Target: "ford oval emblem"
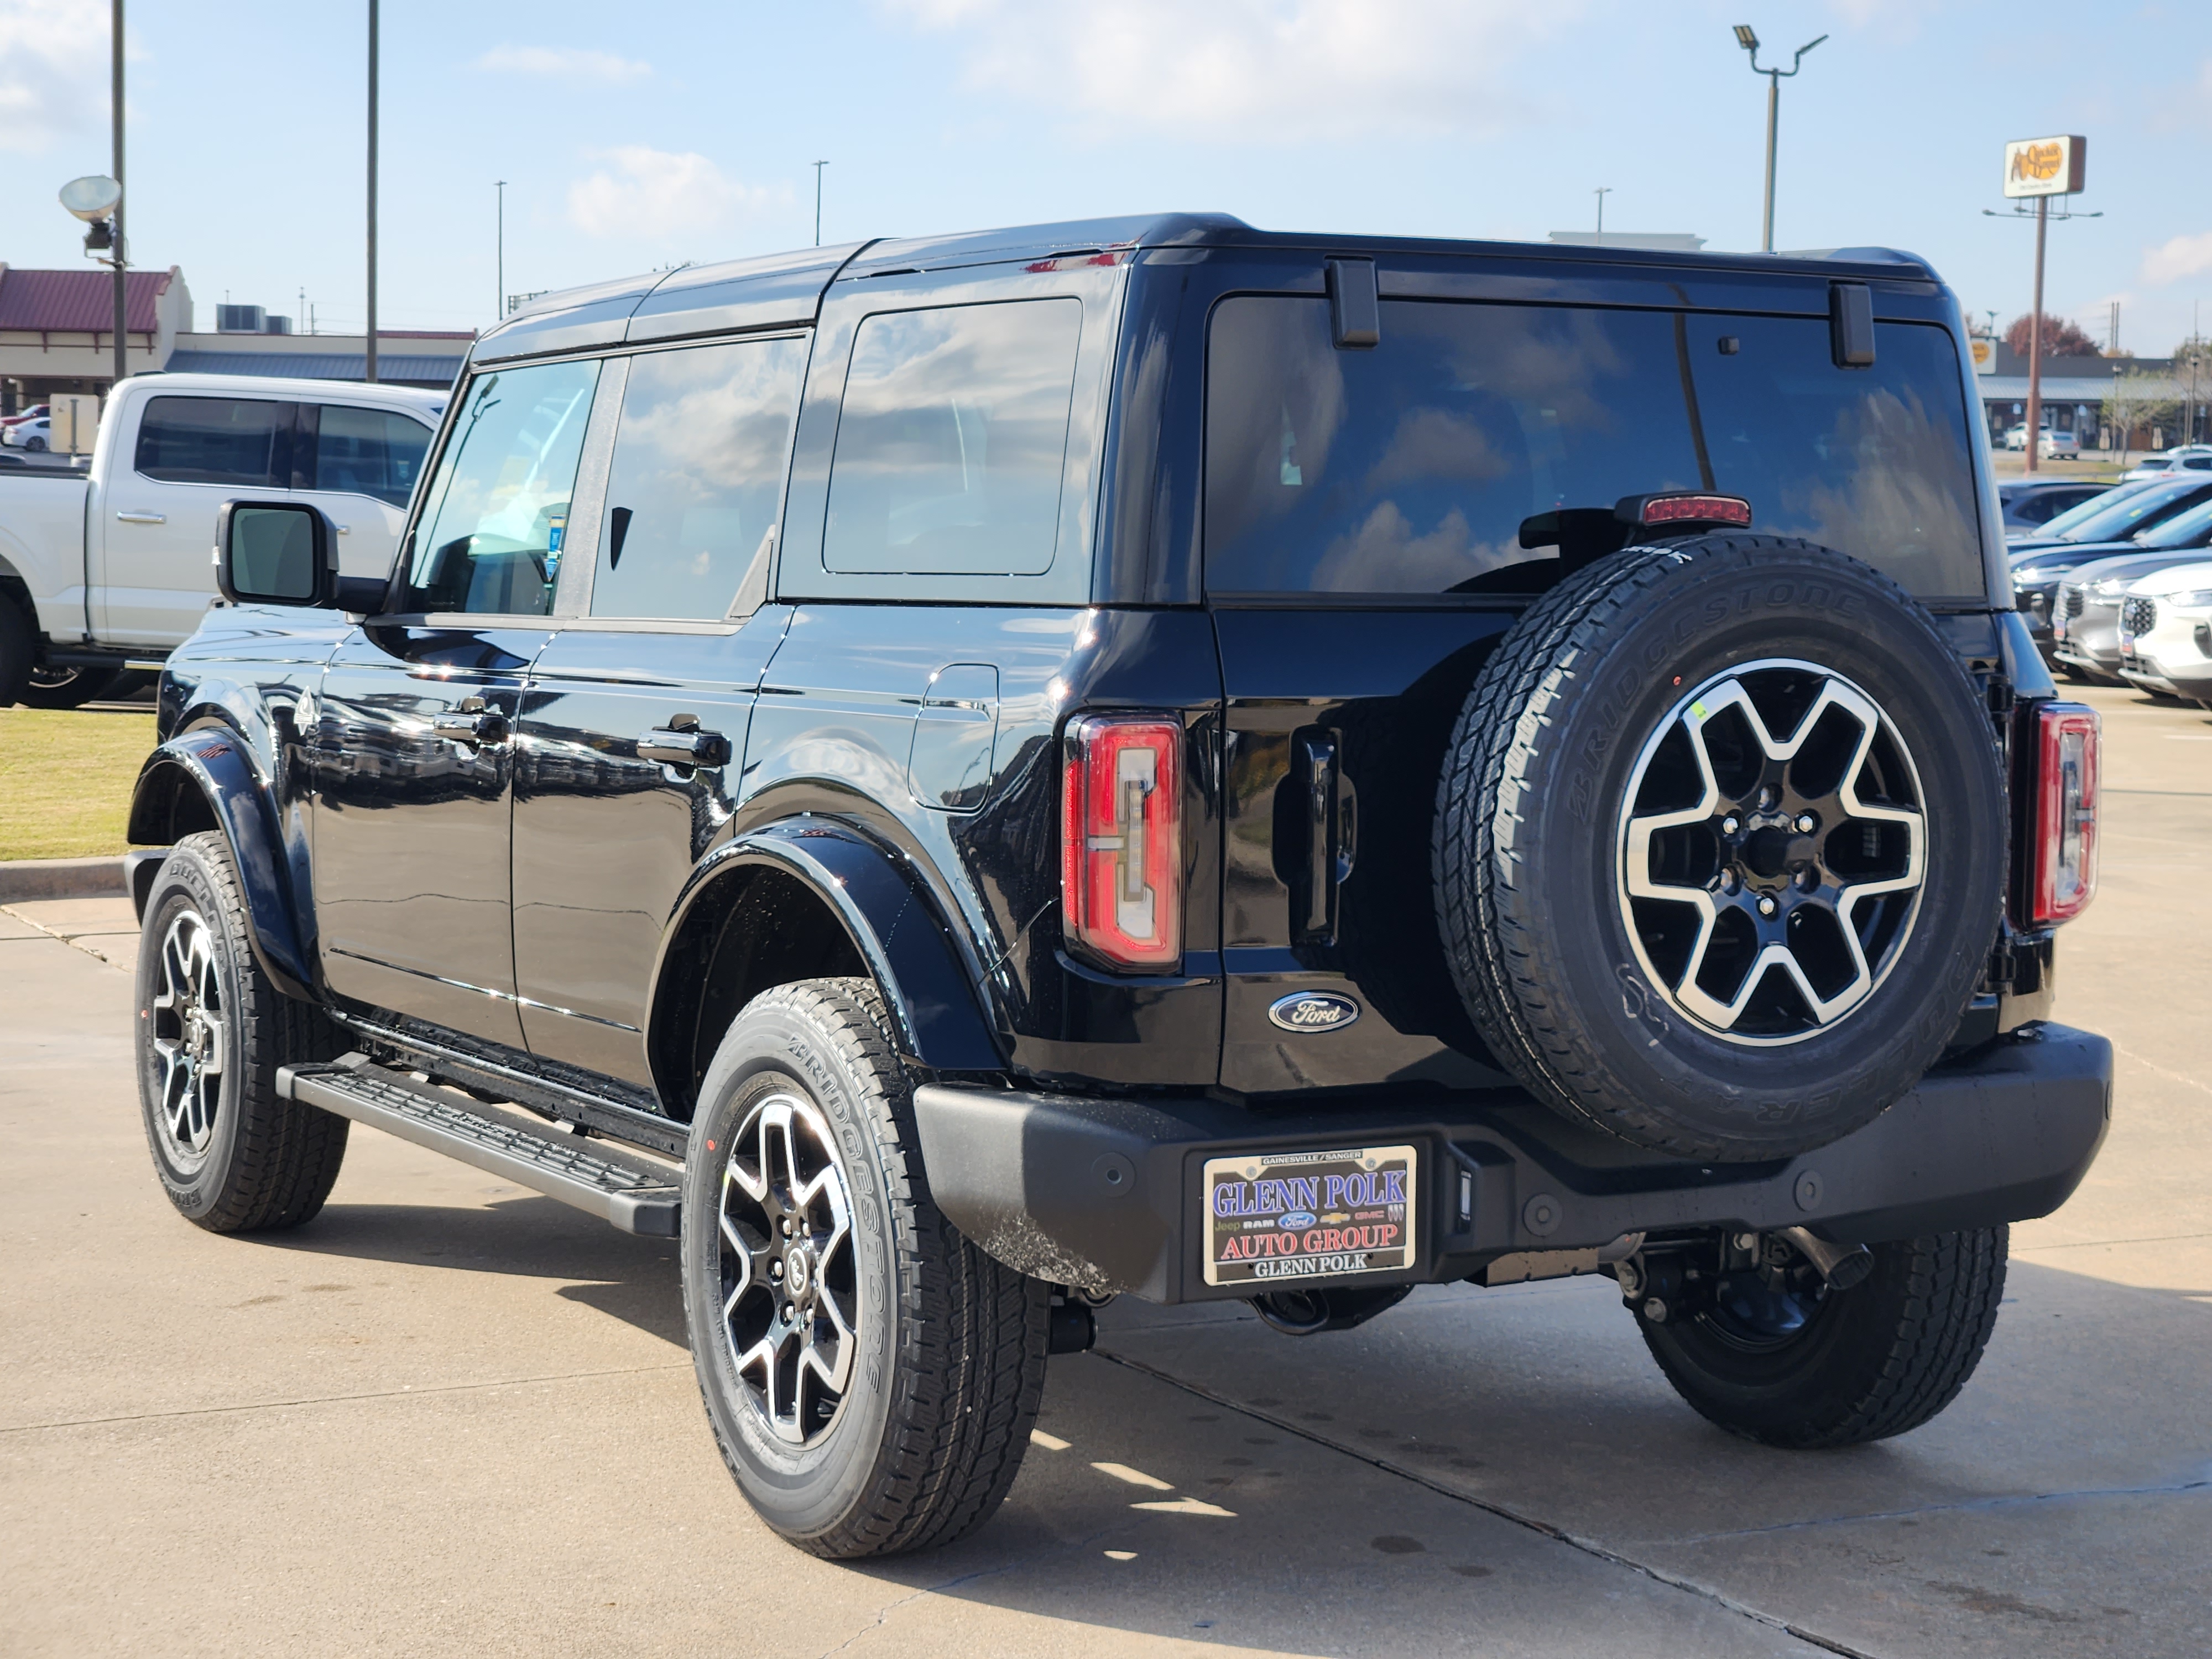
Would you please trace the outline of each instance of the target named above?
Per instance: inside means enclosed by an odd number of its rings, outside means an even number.
[[[1278,1217],[1278,1226],[1289,1230],[1299,1230],[1310,1227],[1316,1224],[1317,1218],[1313,1212],[1304,1211],[1290,1211]]]
[[[1279,1028],[1294,1032],[1325,1031],[1340,1029],[1354,1022],[1359,1016],[1358,1006],[1349,998],[1332,993],[1304,990],[1276,1000],[1268,1009],[1268,1018]]]

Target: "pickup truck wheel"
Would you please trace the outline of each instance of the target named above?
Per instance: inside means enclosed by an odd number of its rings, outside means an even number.
[[[116,676],[112,670],[80,667],[52,667],[42,665],[33,668],[17,698],[27,707],[49,709],[76,708],[97,696]]]
[[[994,1513],[1018,1473],[1042,1393],[1049,1328],[1048,1287],[997,1264],[960,1235],[931,1203],[919,1159],[907,1080],[877,988],[860,979],[786,984],[759,995],[734,1020],[703,1079],[684,1184],[682,1272],[690,1341],[708,1419],[726,1462],[755,1510],[786,1539],[821,1557],[852,1559],[943,1546],[972,1531]]]
[[[1843,556],[1791,538],[1717,535],[1627,550],[1566,579],[1518,623],[1477,678],[1445,758],[1432,846],[1441,936],[1464,1002],[1492,1053],[1547,1105],[1635,1143],[1687,1158],[1746,1162],[1802,1154],[1860,1127],[1905,1093],[1942,1054],[1981,981],[2000,921],[2009,837],[1996,723],[1927,612],[1887,578]]]
[[[2005,1285],[2008,1231],[2002,1226],[1873,1245],[1874,1267],[1864,1279],[1845,1290],[1826,1289],[1813,1296],[1773,1296],[1754,1282],[1736,1287],[1723,1279],[1709,1310],[1660,1322],[1638,1315],[1644,1340],[1669,1382],[1697,1411],[1723,1429],[1767,1444],[1804,1450],[1852,1445],[1904,1433],[1931,1419],[1952,1402],[1976,1368],[1991,1333]]]
[[[264,975],[251,952],[246,909],[226,842],[216,832],[184,837],[163,862],[146,904],[137,981],[136,1044],[143,1114],[155,1171],[173,1205],[193,1223],[216,1233],[271,1230],[299,1225],[319,1212],[338,1174],[347,1143],[349,1121],[278,1097],[275,1073],[283,1065],[333,1058],[343,1047],[338,1033],[317,1007],[285,996]]]

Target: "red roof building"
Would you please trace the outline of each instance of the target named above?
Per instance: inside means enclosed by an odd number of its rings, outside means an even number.
[[[0,264],[0,402],[18,406],[63,392],[102,392],[113,378],[112,276],[102,267],[72,270],[27,270]],[[191,300],[179,268],[126,273],[126,340],[132,369],[165,368],[178,334],[191,330]]]

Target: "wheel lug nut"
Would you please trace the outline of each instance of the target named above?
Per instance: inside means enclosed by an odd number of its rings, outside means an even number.
[[[1721,828],[1723,835],[1732,836],[1737,833],[1741,828],[1741,821],[1736,816],[1729,815],[1723,819]]]
[[[1771,918],[1776,913],[1777,908],[1776,901],[1771,896],[1762,895],[1756,902],[1760,915]]]
[[[1795,821],[1795,827],[1800,834],[1811,834],[1816,827],[1816,820],[1811,813],[1801,813]]]

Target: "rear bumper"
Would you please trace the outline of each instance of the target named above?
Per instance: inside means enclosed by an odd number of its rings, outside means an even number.
[[[1417,1267],[1364,1284],[1462,1279],[1502,1254],[1595,1249],[1632,1231],[1810,1225],[1838,1243],[1872,1242],[2032,1218],[2057,1209],[2087,1174],[2109,1125],[2113,1059],[2106,1039],[2063,1026],[2043,1025],[2032,1035],[1998,1042],[1970,1064],[1935,1073],[1870,1125],[1817,1152],[1783,1162],[1703,1165],[1665,1158],[1571,1125],[1522,1097],[1501,1094],[1431,1116],[1336,1111],[1266,1115],[1207,1099],[1106,1099],[931,1085],[915,1090],[915,1115],[933,1197],[945,1216],[996,1260],[1036,1277],[1160,1303],[1238,1298],[1251,1287],[1206,1285],[1200,1258],[1201,1165],[1211,1156],[1410,1141],[1422,1148],[1424,1238]]]

